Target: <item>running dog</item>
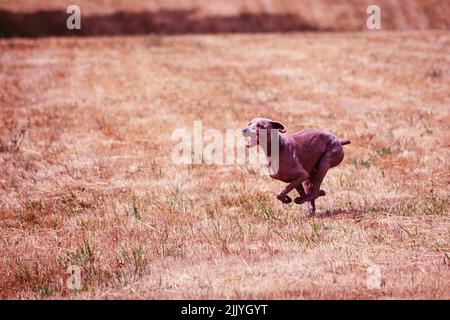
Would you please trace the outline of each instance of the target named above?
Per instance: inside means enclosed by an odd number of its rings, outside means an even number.
[[[288,194],[295,188],[300,195],[293,200],[297,204],[308,202],[310,216],[315,215],[315,201],[317,198],[325,195],[324,191],[320,189],[323,180],[329,169],[335,167],[341,163],[344,157],[343,145],[350,144],[349,140],[340,141],[336,137],[329,133],[318,129],[306,129],[287,136],[280,135],[280,133],[286,133],[286,128],[282,123],[264,118],[257,118],[250,121],[247,127],[242,130],[243,135],[250,138],[246,143],[247,149],[256,146],[260,146],[265,153],[267,159],[271,159],[273,153],[271,149],[271,139],[278,139],[278,168],[269,174],[272,178],[288,183],[284,190],[277,195],[277,199],[284,203],[289,203],[293,201]],[[261,130],[265,130],[265,134],[261,135]],[[270,169],[272,159],[268,164]]]

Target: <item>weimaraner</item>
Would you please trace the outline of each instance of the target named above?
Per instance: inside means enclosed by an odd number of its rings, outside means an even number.
[[[328,170],[340,164],[344,158],[343,145],[350,144],[350,140],[340,141],[330,133],[317,129],[307,129],[300,131],[288,136],[283,136],[278,133],[286,133],[285,126],[279,122],[264,118],[256,118],[249,122],[248,126],[242,130],[243,135],[250,138],[245,145],[249,148],[259,145],[263,150],[267,158],[271,159],[272,154],[271,145],[271,139],[279,139],[278,147],[279,149],[279,160],[276,172],[271,172],[270,176],[275,179],[288,183],[284,190],[277,195],[277,198],[284,203],[290,203],[292,199],[287,195],[295,188],[300,195],[294,199],[295,204],[301,204],[308,201],[309,207],[309,215],[315,215],[315,199],[326,194],[320,188],[321,184]],[[261,134],[261,130],[265,130],[265,134]],[[268,166],[271,166],[270,160]]]

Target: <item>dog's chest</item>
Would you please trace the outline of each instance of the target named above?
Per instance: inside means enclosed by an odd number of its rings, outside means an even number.
[[[267,167],[268,167],[269,174],[271,178],[285,182],[290,182],[295,179],[295,176],[293,176],[293,172],[292,167],[295,165],[290,163],[290,161],[286,161],[286,160],[281,159],[277,162],[273,161],[268,161]]]
[[[282,172],[279,169],[279,171],[273,174],[270,174],[270,177],[274,179],[282,181],[287,183],[292,181],[293,179],[288,173]]]

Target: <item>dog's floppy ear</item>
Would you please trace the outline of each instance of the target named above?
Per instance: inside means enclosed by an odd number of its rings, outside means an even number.
[[[277,121],[272,121],[271,119],[270,123],[271,121],[272,128],[277,129],[282,133],[285,133],[286,132],[286,128],[285,127],[282,123]]]

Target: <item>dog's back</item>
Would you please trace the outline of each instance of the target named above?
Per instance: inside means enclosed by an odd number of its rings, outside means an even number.
[[[288,142],[289,140],[291,146],[295,147],[295,155],[299,160],[302,165],[307,172],[310,173],[314,170],[316,165],[319,161],[326,150],[329,143],[337,139],[331,134],[325,131],[318,129],[304,129],[306,130],[299,131],[288,137]]]

